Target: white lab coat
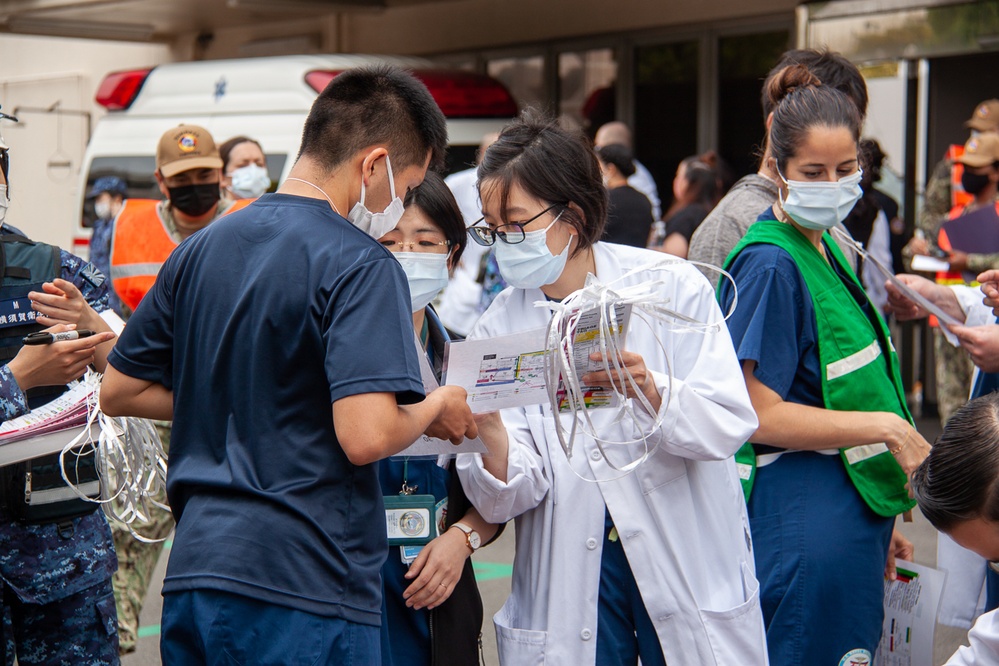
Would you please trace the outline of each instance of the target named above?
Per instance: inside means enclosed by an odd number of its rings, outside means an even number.
[[[605,504],[611,515],[669,665],[767,664],[766,645],[746,509],[732,456],[758,425],[726,325],[707,334],[676,331],[654,322],[661,348],[644,323],[632,318],[625,349],[642,354],[661,391],[669,383],[663,349],[669,354],[673,373],[672,393],[659,434],[664,441],[656,453],[629,476],[597,484],[582,480],[571,469],[557,439],[549,406],[535,406],[501,412],[510,435],[507,483],[500,482],[484,469],[480,455],[458,457],[457,467],[468,496],[486,520],[496,523],[515,519],[517,540],[511,595],[494,618],[501,663],[512,666],[549,665],[582,666],[595,662],[599,583]],[[541,328],[549,321],[548,311],[533,306],[545,298],[540,290],[508,289],[498,297],[473,330],[472,337],[485,337]],[[722,321],[710,285],[693,266],[678,263],[670,274],[641,272],[632,283],[667,278],[663,291],[673,309],[704,321]],[[655,252],[600,242],[594,248],[597,278],[604,283],[663,257]],[[577,436],[574,457],[604,479],[612,475],[591,437]],[[625,440],[622,424],[608,424],[608,410],[590,412],[609,439]]]
[[[979,555],[958,545],[946,535],[941,533],[938,537],[937,548],[937,568],[947,573],[938,614],[938,623],[965,629],[969,629],[984,609],[986,597],[984,587],[986,572],[986,560]],[[951,288],[965,316],[964,324],[969,327],[995,324],[995,316],[990,308],[982,303],[983,293],[976,287],[957,285]],[[958,346],[960,341],[944,326],[939,328],[951,345]],[[970,389],[975,385],[979,371],[976,366]]]
[[[981,616],[975,624],[968,636],[970,645],[959,648],[955,654],[948,660],[944,666],[999,666],[999,611],[992,611]]]

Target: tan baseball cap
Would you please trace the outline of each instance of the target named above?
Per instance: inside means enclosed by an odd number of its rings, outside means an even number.
[[[995,131],[999,130],[999,99],[991,99],[982,102],[977,105],[970,119],[964,123],[967,128],[979,131]]]
[[[973,168],[987,166],[999,161],[999,134],[992,132],[987,132],[969,139],[965,146],[963,155],[959,157],[954,161]]]
[[[162,176],[167,178],[188,170],[206,168],[222,169],[223,163],[213,138],[207,129],[196,125],[182,124],[163,134],[158,144],[156,156],[156,165]]]

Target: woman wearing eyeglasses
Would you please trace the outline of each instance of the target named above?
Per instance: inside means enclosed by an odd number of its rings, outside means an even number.
[[[633,318],[621,357],[646,399],[663,421],[649,437],[649,446],[662,445],[629,475],[612,470],[593,438],[577,434],[572,465],[557,440],[555,418],[546,404],[482,415],[478,428],[492,455],[461,456],[456,463],[468,496],[486,520],[498,523],[516,519],[516,545],[511,596],[494,619],[501,662],[514,666],[543,663],[556,665],[681,664],[687,666],[766,662],[764,635],[744,504],[731,456],[757,425],[725,326],[705,334],[682,332],[654,321],[648,325]],[[598,242],[606,219],[607,197],[596,158],[585,139],[528,112],[506,128],[485,155],[478,172],[484,219],[470,230],[477,242],[494,245],[501,274],[513,286],[499,295],[472,331],[472,337],[489,337],[546,327],[551,313],[534,303],[562,299],[584,286],[588,273],[604,284],[665,257],[649,250]],[[707,281],[692,267],[679,262],[668,271],[641,270],[620,286],[662,280],[661,293],[673,310],[704,323],[723,321]],[[615,422],[616,409],[589,412],[602,440],[631,440],[633,423]],[[610,386],[603,372],[581,377],[587,385]],[[640,412],[641,426],[651,432],[657,414]],[[610,444],[611,457],[631,452]]]
[[[469,556],[498,535],[501,527],[485,522],[465,497],[451,461],[397,457],[380,460],[379,478],[384,496],[433,495],[439,536],[423,547],[393,546],[382,569],[383,587],[382,666],[458,665],[478,663],[483,611]],[[395,255],[407,275],[412,303],[414,327],[439,382],[447,333],[430,303],[447,284],[449,273],[457,264],[467,240],[463,217],[449,189],[439,175],[429,171],[421,185],[410,191],[405,200],[405,211],[397,227],[378,240]]]

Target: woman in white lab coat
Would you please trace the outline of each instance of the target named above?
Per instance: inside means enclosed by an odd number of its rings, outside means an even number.
[[[766,663],[765,639],[744,502],[732,455],[758,426],[725,325],[703,333],[679,332],[663,324],[632,321],[622,359],[653,408],[662,411],[662,424],[651,438],[662,446],[632,473],[624,476],[610,467],[592,438],[576,435],[572,468],[556,437],[554,417],[546,404],[481,416],[480,433],[493,455],[459,457],[457,466],[468,496],[489,523],[515,519],[517,541],[511,596],[494,618],[501,662],[514,666],[537,664],[660,664],[691,666]],[[472,229],[473,239],[495,245],[501,274],[513,287],[503,292],[477,324],[470,337],[487,337],[546,327],[550,314],[534,302],[561,299],[583,286],[589,272],[603,284],[664,257],[651,251],[598,242],[608,206],[597,161],[584,138],[527,114],[504,130],[478,169],[485,218]],[[669,307],[702,322],[722,322],[709,283],[691,266],[679,262],[667,271],[638,271],[629,284],[664,279],[661,296],[669,300]],[[634,437],[632,421],[612,422],[617,410],[592,410],[591,415],[603,439],[621,441]],[[613,443],[604,447],[621,462],[646,450]],[[609,385],[601,372],[583,377],[587,384]],[[638,428],[648,430],[657,419],[644,411]]]

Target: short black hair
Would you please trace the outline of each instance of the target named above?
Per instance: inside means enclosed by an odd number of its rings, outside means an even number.
[[[348,69],[335,77],[315,100],[305,123],[299,157],[306,155],[316,160],[322,168],[332,171],[362,149],[377,144],[386,144],[394,167],[400,170],[416,165],[422,166],[429,152],[431,169],[442,170],[447,146],[447,130],[445,118],[426,86],[407,71],[394,66],[373,66]]]
[[[456,266],[468,242],[468,234],[462,214],[453,194],[440,175],[435,172],[428,172],[420,185],[410,190],[406,196],[404,203],[406,207],[415,205],[436,225],[440,228],[449,244],[449,248],[452,253],[451,263]]]
[[[497,141],[488,148],[477,170],[480,193],[499,187],[502,220],[507,224],[506,209],[511,185],[515,182],[529,195],[546,204],[562,206],[561,219],[576,228],[579,237],[572,255],[591,246],[600,239],[606,223],[608,196],[596,156],[588,139],[580,133],[562,128],[552,119],[529,107],[515,120],[503,129]],[[578,210],[568,207],[571,202]]]
[[[858,68],[842,54],[825,49],[821,50],[807,49],[793,49],[785,52],[774,67],[768,74],[762,89],[761,100],[764,121],[776,107],[768,94],[773,78],[788,66],[797,64],[803,66],[826,86],[837,89],[844,94],[856,105],[862,120],[866,115],[868,103],[868,94],[865,81]]]
[[[606,164],[615,166],[622,175],[627,178],[634,174],[636,169],[632,152],[625,144],[618,143],[597,147],[596,152],[599,160]]]
[[[263,148],[259,142],[249,137],[240,135],[227,140],[219,146],[219,153],[223,163],[223,174],[227,170],[232,152],[235,147],[243,143],[251,143],[257,146],[263,153]]]
[[[965,521],[983,518],[991,522],[999,522],[999,391],[970,401],[953,415],[927,457],[911,476],[910,486],[921,511],[936,529],[947,532]]]

